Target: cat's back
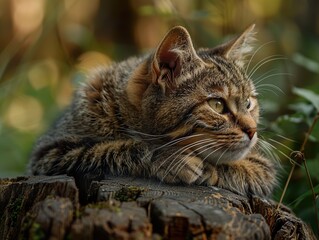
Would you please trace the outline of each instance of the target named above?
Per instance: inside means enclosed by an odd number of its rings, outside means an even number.
[[[126,87],[129,79],[134,71],[149,55],[144,55],[139,57],[131,57],[127,59],[120,62],[114,62],[108,65],[102,65],[92,69],[87,76],[85,81],[79,89],[78,88],[76,92],[87,91],[90,87],[94,89],[103,91],[102,94],[111,94],[115,97],[122,94]],[[84,96],[85,97],[90,98],[90,95]]]
[[[127,108],[126,103],[126,92],[127,83],[135,69],[147,58],[147,54],[140,57],[132,57],[121,62],[115,63],[105,66],[99,66],[91,70],[87,75],[85,80],[76,90],[72,102],[62,114],[47,134],[51,136],[72,135],[86,135],[89,137],[108,136],[112,136],[117,129],[119,129],[123,121],[123,117],[121,113],[121,108]]]

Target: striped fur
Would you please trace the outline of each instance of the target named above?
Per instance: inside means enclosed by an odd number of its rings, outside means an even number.
[[[194,184],[213,185],[228,189],[244,195],[255,194],[263,196],[270,194],[276,181],[274,164],[259,153],[256,146],[259,111],[255,87],[242,68],[253,34],[253,25],[236,39],[213,49],[201,49],[195,51],[188,32],[182,27],[175,27],[166,35],[154,53],[138,58],[131,58],[126,61],[97,69],[87,78],[87,82],[77,90],[72,104],[46,134],[40,138],[34,148],[29,165],[30,173],[36,175],[50,175],[67,174],[84,181],[103,179],[108,175],[124,175],[148,177],[154,177],[164,182]]]

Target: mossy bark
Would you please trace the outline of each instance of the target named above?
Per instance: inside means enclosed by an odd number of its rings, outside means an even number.
[[[309,227],[284,207],[276,211],[276,203],[268,199],[263,199],[256,197],[249,198],[237,195],[229,191],[213,187],[166,185],[152,180],[129,178],[117,178],[113,177],[99,182],[92,182],[89,189],[78,189],[72,177],[63,176],[40,177],[24,177],[13,179],[0,179],[0,239],[161,239],[316,239]],[[79,202],[79,191],[85,191],[87,198]]]

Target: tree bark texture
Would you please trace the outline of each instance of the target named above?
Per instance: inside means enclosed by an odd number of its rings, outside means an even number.
[[[258,197],[247,198],[223,189],[213,187],[168,185],[156,181],[145,179],[114,177],[98,182],[92,182],[89,189],[78,189],[73,178],[64,175],[50,177],[46,176],[28,177],[21,177],[13,179],[0,179],[0,239],[121,239],[277,239],[316,239],[310,228],[284,206],[276,211],[276,203],[268,199],[262,199]],[[85,192],[86,199],[79,200],[79,191]]]

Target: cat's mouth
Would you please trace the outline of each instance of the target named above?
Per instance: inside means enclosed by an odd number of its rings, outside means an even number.
[[[212,164],[217,164],[226,163],[239,160],[245,158],[250,151],[257,142],[257,133],[255,133],[252,138],[249,137],[245,134],[241,134],[232,138],[226,138],[214,139],[210,134],[204,135],[200,135],[192,137],[186,140],[181,142],[180,145],[189,146],[189,149],[193,151],[196,155],[200,156],[202,160],[208,162]]]

